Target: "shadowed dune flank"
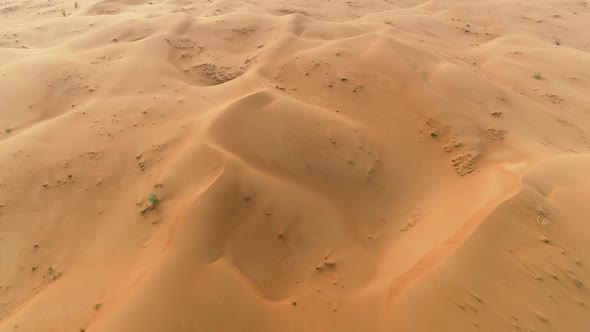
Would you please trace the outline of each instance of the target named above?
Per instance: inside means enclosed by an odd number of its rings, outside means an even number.
[[[185,0],[0,0],[0,332],[17,331],[157,332],[170,331],[411,331],[556,331],[585,332],[590,326],[590,92],[590,4],[584,1],[540,1],[377,0],[357,1]]]

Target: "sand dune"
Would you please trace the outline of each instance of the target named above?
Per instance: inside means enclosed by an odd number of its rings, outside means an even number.
[[[587,331],[590,321],[588,283],[590,196],[590,42],[588,36],[590,5],[583,1],[432,1],[108,0],[2,0],[0,8],[0,331],[581,331]]]

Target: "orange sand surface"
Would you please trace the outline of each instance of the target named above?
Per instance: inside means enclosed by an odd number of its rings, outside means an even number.
[[[343,332],[590,331],[590,47],[590,5],[587,1],[447,0],[119,0],[0,0],[0,331],[51,332]]]

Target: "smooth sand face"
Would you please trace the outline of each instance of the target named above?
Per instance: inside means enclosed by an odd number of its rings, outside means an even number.
[[[0,331],[180,332],[185,331],[419,331],[587,331],[590,327],[590,180],[590,4],[584,1],[386,1],[257,0],[233,1],[127,0],[119,1],[1,0],[0,15]],[[162,201],[154,206],[147,198],[153,193]]]

